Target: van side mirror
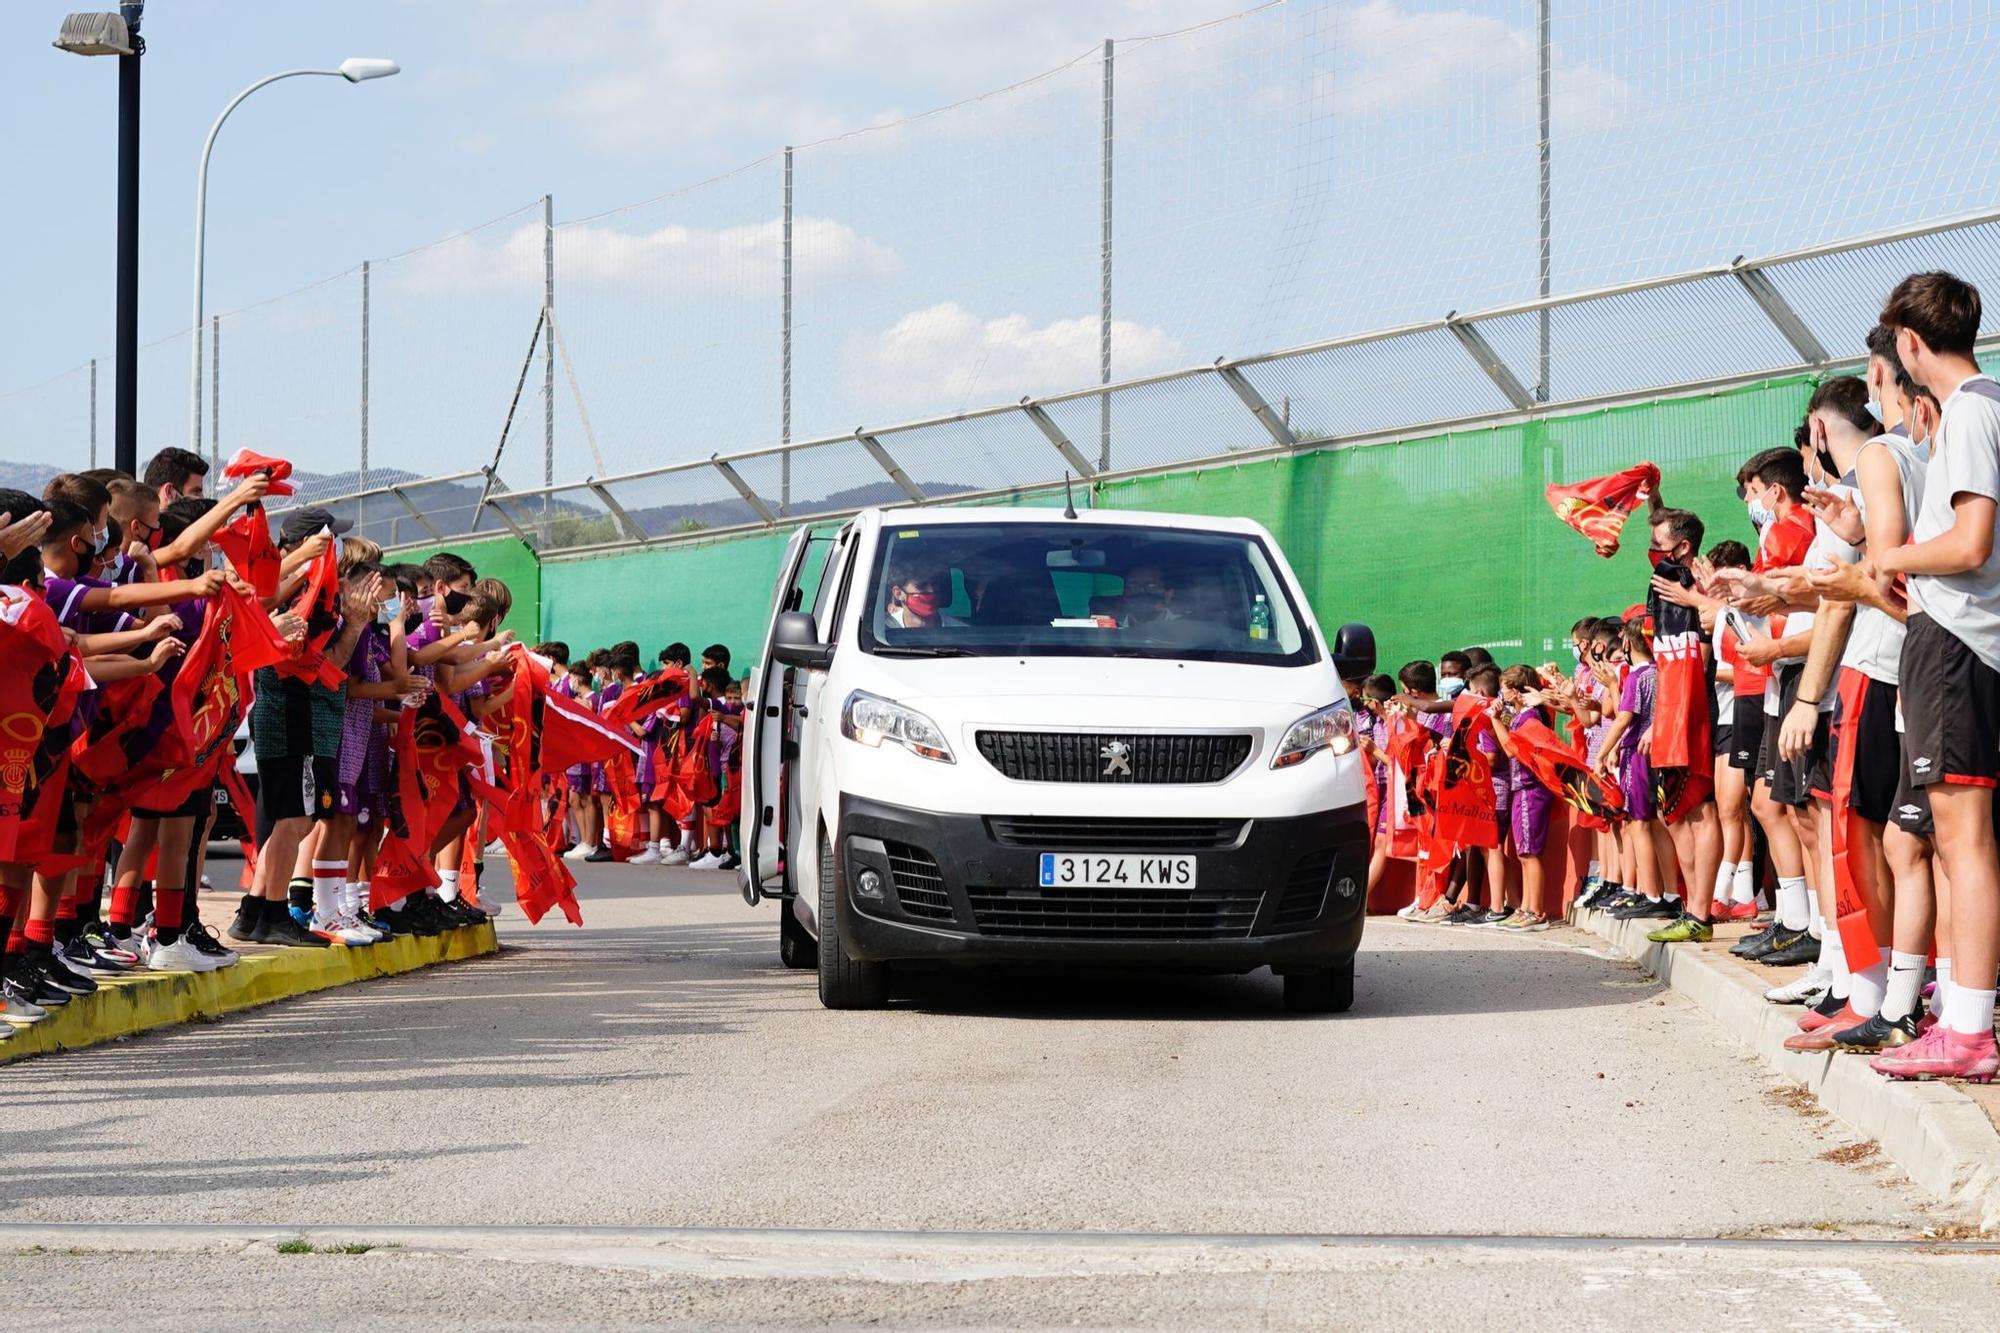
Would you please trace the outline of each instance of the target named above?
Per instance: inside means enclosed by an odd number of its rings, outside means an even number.
[[[812,615],[802,611],[786,611],[779,614],[773,630],[772,655],[778,662],[788,666],[811,669],[824,669],[830,662],[833,651],[831,645],[821,642]]]
[[[1336,634],[1332,650],[1333,660],[1339,675],[1343,681],[1355,681],[1373,673],[1377,663],[1377,653],[1374,635],[1370,626],[1358,623],[1349,623],[1341,626]]]

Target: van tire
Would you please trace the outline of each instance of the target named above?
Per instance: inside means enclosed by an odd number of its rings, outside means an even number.
[[[847,955],[839,933],[836,903],[838,872],[831,843],[822,828],[819,843],[818,907],[819,937],[816,954],[819,994],[823,1007],[830,1009],[877,1009],[888,1003],[891,975],[887,963],[852,960]]]
[[[779,953],[784,966],[793,969],[809,969],[817,966],[817,943],[797,917],[794,899],[788,897],[780,900],[780,932]]]
[[[1354,992],[1354,960],[1350,957],[1342,965],[1324,971],[1286,974],[1282,977],[1284,1005],[1289,1011],[1302,1013],[1345,1013],[1352,1007]]]

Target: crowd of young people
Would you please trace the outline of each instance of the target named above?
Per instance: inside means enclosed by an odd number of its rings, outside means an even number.
[[[1570,636],[1576,667],[1498,665],[1474,648],[1355,683],[1377,812],[1372,887],[1394,854],[1418,861],[1420,893],[1403,914],[1422,921],[1513,931],[1543,931],[1567,898],[1623,919],[1658,919],[1652,942],[1706,944],[1719,921],[1751,924],[1730,952],[1773,967],[1805,966],[1766,994],[1770,1002],[1807,1006],[1788,1048],[1863,1053],[1889,1078],[1991,1080],[2000,1067],[1994,1036],[1995,973],[2000,964],[2000,863],[1994,835],[2000,739],[2000,387],[1973,358],[1982,312],[1977,289],[1949,273],[1920,273],[1895,286],[1866,340],[1866,372],[1828,378],[1815,389],[1792,441],[1754,452],[1735,479],[1754,542],[1716,541],[1701,515],[1660,505],[1655,470],[1648,518],[1652,574],[1642,600],[1611,616],[1579,619]],[[1542,854],[1558,801],[1595,839],[1581,883],[1549,889]]]
[[[515,897],[532,920],[555,908],[579,922],[572,877],[558,856],[723,866],[729,856],[741,691],[718,644],[691,674],[685,647],[671,644],[650,676],[639,676],[637,645],[624,642],[573,664],[560,642],[527,649],[502,624],[513,607],[509,588],[451,552],[402,565],[323,507],[288,508],[274,535],[265,498],[291,494],[289,462],[241,452],[222,472],[227,494],[209,497],[209,462],[186,450],[166,449],[137,478],[111,468],[55,476],[39,497],[0,488],[0,947],[0,1041],[124,971],[210,972],[240,961],[228,942],[302,948],[366,947],[402,933],[428,937],[488,920],[477,886],[487,852],[503,852],[513,868]],[[197,892],[219,800],[248,816],[241,901],[220,935],[202,920]],[[246,718],[258,789],[249,795],[234,744]]]

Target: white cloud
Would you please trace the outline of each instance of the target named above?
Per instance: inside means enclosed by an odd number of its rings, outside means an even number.
[[[598,222],[558,225],[556,265],[558,287],[576,284],[599,289],[639,292],[660,298],[736,296],[748,300],[775,297],[782,285],[782,219],[712,229],[672,225],[645,231],[626,231]],[[474,235],[456,237],[403,259],[384,271],[385,279],[416,295],[540,288],[543,270],[543,231],[539,224],[527,224],[490,243]],[[808,215],[794,218],[794,281],[820,286],[887,278],[901,267],[895,250],[836,220]]]
[[[731,152],[808,142],[895,117],[896,108],[866,101],[887,87],[928,105],[1002,86],[1084,55],[1107,36],[1142,35],[1171,30],[1238,12],[1246,0],[1004,0],[853,0],[807,8],[791,0],[735,0],[727,5],[676,0],[587,0],[553,7],[542,0],[489,0],[486,31],[505,33],[512,58],[562,68],[555,95],[558,108],[601,148],[638,154],[695,145]]]
[[[1467,97],[1468,85],[1522,89],[1527,95],[1520,104],[1530,111],[1538,66],[1537,35],[1498,18],[1462,10],[1410,11],[1391,0],[1371,0],[1345,14],[1337,30],[1345,58],[1342,70],[1332,77],[1332,102],[1336,113],[1380,115]],[[1575,131],[1601,127],[1623,113],[1633,99],[1630,85],[1609,71],[1567,60],[1559,48],[1553,53],[1551,113],[1557,126]]]
[[[1085,316],[1037,325],[1020,313],[985,320],[954,301],[907,313],[885,330],[850,335],[842,346],[841,367],[846,393],[859,406],[896,410],[975,406],[1084,387],[1098,378],[1099,328],[1096,316]],[[1114,374],[1122,378],[1170,368],[1187,361],[1180,343],[1159,327],[1113,319]]]

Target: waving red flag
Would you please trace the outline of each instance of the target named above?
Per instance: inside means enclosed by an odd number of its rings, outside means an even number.
[[[315,681],[330,689],[338,688],[346,674],[326,660],[324,653],[339,628],[340,587],[337,558],[333,543],[329,544],[309,565],[306,587],[292,609],[306,622],[305,642],[289,659],[275,664],[278,674],[294,678]]]
[[[1427,762],[1432,770],[1434,836],[1457,847],[1498,847],[1500,839],[1495,807],[1490,759],[1477,746],[1478,739],[1492,730],[1492,718],[1486,707],[1491,702],[1468,692],[1457,697],[1453,706],[1453,733],[1433,750]]]
[[[653,676],[625,689],[602,714],[605,724],[622,730],[671,705],[686,694],[689,678],[687,670],[677,667],[666,667]]]
[[[1599,554],[1607,559],[1616,553],[1622,529],[1629,515],[1659,494],[1660,474],[1657,466],[1647,461],[1613,475],[1569,485],[1548,485],[1544,492],[1557,517],[1593,542]]]
[[[287,460],[265,456],[245,448],[236,451],[222,469],[222,476],[239,481],[263,472],[270,476],[271,482],[267,495],[288,496],[295,494],[295,488],[289,481],[294,466]]]
[[[282,557],[271,538],[268,517],[261,504],[253,504],[241,511],[212,538],[238,574],[253,587],[260,598],[274,598],[280,585]]]
[[[1608,827],[1608,818],[1623,810],[1623,794],[1615,783],[1608,783],[1592,771],[1585,753],[1578,745],[1561,740],[1551,728],[1536,718],[1516,726],[1509,734],[1517,762],[1526,766],[1539,782],[1577,811],[1582,825],[1596,830]]]
[[[537,692],[542,705],[539,769],[557,773],[579,764],[607,761],[622,753],[629,759],[639,753],[638,743],[584,706],[548,690]]]

